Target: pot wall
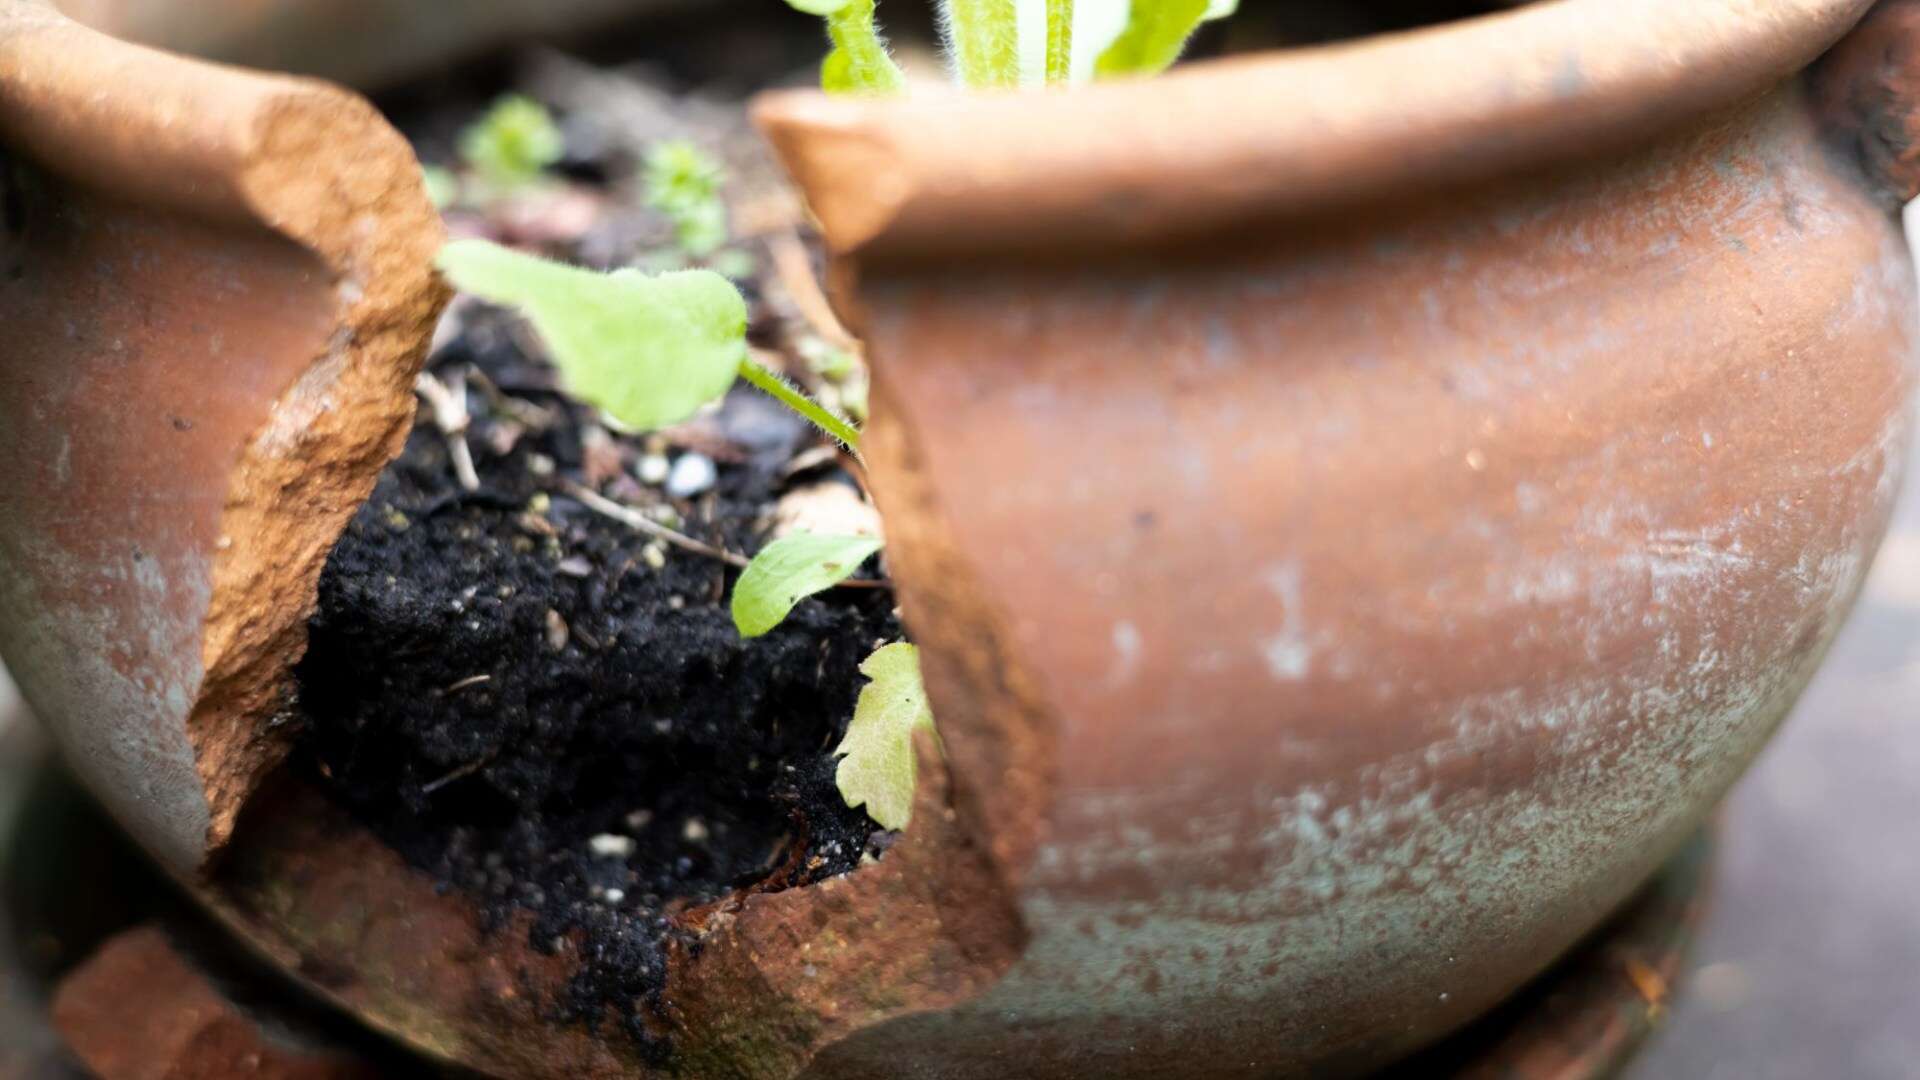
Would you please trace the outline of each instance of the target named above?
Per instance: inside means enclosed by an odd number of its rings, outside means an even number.
[[[849,255],[839,269],[875,366],[874,480],[960,794],[1014,867],[1031,944],[1002,983],[964,1008],[882,1024],[826,1051],[814,1075],[841,1077],[1218,1077],[1354,1071],[1388,1060],[1484,1011],[1596,925],[1696,828],[1795,701],[1845,614],[1884,528],[1907,446],[1915,325],[1913,272],[1893,218],[1852,166],[1826,151],[1797,85],[1637,153],[1267,222],[1094,258],[1042,262],[1031,253]],[[1010,731],[1038,753],[1001,753]]]
[[[365,102],[321,83],[237,72],[126,45],[73,24],[42,3],[0,0],[0,354],[0,654],[78,774],[148,851],[175,874],[190,875],[226,840],[243,801],[284,750],[277,724],[325,555],[411,423],[413,377],[445,294],[428,265],[442,235],[408,148]]]

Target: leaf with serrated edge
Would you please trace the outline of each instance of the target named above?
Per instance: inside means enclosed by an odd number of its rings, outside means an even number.
[[[883,541],[871,536],[835,536],[796,532],[770,542],[754,557],[734,587],[730,611],[741,635],[754,638],[776,627],[800,600],[835,585],[851,576],[866,559],[881,549]]]
[[[912,738],[917,729],[936,730],[924,689],[915,645],[894,642],[877,650],[863,662],[859,670],[871,680],[860,692],[848,731],[833,753],[841,759],[836,769],[836,784],[849,808],[865,806],[868,816],[885,828],[896,831],[906,828],[910,820],[917,779],[917,765]]]
[[[442,249],[436,265],[456,287],[482,299],[520,309],[543,339],[570,392],[630,430],[650,430],[682,421],[726,393],[747,354],[747,308],[737,289],[721,275],[703,269],[650,276],[631,270],[602,273],[569,266],[478,240],[454,240]]]

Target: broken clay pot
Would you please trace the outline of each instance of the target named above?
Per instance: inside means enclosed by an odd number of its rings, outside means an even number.
[[[760,117],[823,219],[845,313],[864,328],[876,366],[871,470],[948,755],[927,762],[913,828],[882,860],[817,887],[739,896],[686,917],[702,942],[670,971],[672,1062],[647,1062],[621,1036],[555,1024],[545,1001],[568,976],[564,957],[536,955],[294,783],[263,784],[321,559],[405,430],[413,372],[444,294],[426,269],[439,237],[409,152],[361,101],[317,84],[206,67],[112,42],[25,0],[0,0],[0,144],[7,156],[0,318],[12,333],[0,387],[0,650],[83,777],[141,842],[258,949],[361,1018],[430,1054],[500,1076],[1218,1077],[1359,1071],[1401,1055],[1490,1008],[1604,918],[1691,834],[1786,712],[1836,631],[1878,541],[1907,445],[1915,286],[1893,210],[1908,188],[1914,4],[1893,4],[1817,67],[1867,0],[1665,3],[1568,0],[1380,41],[1194,65],[1156,81],[1050,94],[854,101],[791,93],[764,101]]]
[[[1920,188],[1920,3],[1883,4],[1829,59],[1816,62],[1873,5],[1823,0],[1561,3],[1335,48],[1189,65],[1156,80],[1068,93],[863,100],[796,91],[763,100],[757,117],[818,213],[834,256],[839,304],[870,349],[875,420],[866,442],[907,620],[921,643],[960,810],[1014,884],[1029,944],[993,989],[959,1008],[899,1018],[828,1047],[815,1063],[829,1077],[1244,1077],[1357,1072],[1394,1058],[1495,1004],[1592,928],[1697,828],[1795,702],[1845,615],[1882,534],[1909,444],[1916,288],[1897,208]]]

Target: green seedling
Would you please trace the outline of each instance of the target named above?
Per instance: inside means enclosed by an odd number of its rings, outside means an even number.
[[[883,545],[879,538],[860,536],[836,536],[796,533],[769,542],[751,561],[735,585],[730,608],[736,628],[745,638],[763,635],[782,622],[800,600],[845,581]]]
[[[847,733],[833,753],[841,759],[836,770],[836,785],[849,807],[865,806],[867,814],[885,829],[900,830],[909,824],[917,778],[917,761],[913,744],[914,734],[922,729],[937,734],[922,679],[915,645],[895,643],[880,647],[861,664],[860,671],[871,680],[860,692]]]
[[[938,0],[945,50],[956,80],[972,89],[1078,83],[1093,79],[1155,74],[1173,63],[1201,23],[1233,14],[1238,0]],[[896,93],[905,85],[901,72],[888,55],[877,25],[874,0],[787,0],[797,10],[825,17],[832,48],[822,67],[822,86],[829,91],[874,94]]]
[[[457,288],[489,301],[519,309],[544,341],[570,392],[628,431],[650,430],[683,421],[723,396],[738,377],[769,394],[850,448],[858,450],[858,428],[807,397],[780,375],[754,360],[746,342],[747,307],[737,288],[723,276],[710,270],[689,270],[650,275],[629,268],[605,273],[568,266],[480,240],[456,240],[443,247],[436,265]]]
[[[919,729],[936,730],[922,683],[915,646],[896,642],[880,647],[861,664],[861,671],[872,680],[861,692],[847,734],[834,753],[842,759],[836,770],[836,785],[850,808],[865,805],[872,820],[891,830],[904,829],[910,818],[917,774],[912,734]],[[731,609],[737,629],[747,638],[764,634],[782,622],[800,600],[845,581],[884,544],[879,538],[795,533],[769,543],[751,561],[735,586]]]
[[[729,239],[726,206],[721,196],[722,166],[697,146],[681,139],[659,142],[649,149],[642,167],[642,187],[645,204],[667,217],[674,229],[676,243],[681,252],[695,259],[705,259],[719,250]]]
[[[522,189],[538,182],[547,168],[559,161],[564,152],[564,140],[549,111],[540,103],[521,95],[506,95],[499,99],[482,118],[464,130],[458,141],[460,157],[484,183],[503,193]]]

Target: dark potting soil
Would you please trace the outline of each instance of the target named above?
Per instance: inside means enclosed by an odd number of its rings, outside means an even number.
[[[831,751],[843,734],[863,679],[856,668],[877,644],[902,638],[888,589],[836,589],[801,604],[781,627],[756,640],[740,638],[725,606],[738,570],[714,558],[668,546],[569,497],[569,484],[597,484],[638,505],[665,497],[632,479],[641,442],[602,436],[591,413],[554,391],[550,369],[527,360],[504,316],[470,309],[459,337],[435,354],[435,369],[479,371],[467,393],[479,490],[458,488],[446,441],[423,408],[402,457],[391,465],[333,553],[322,578],[309,651],[298,672],[305,724],[294,762],[414,865],[477,900],[501,933],[513,917],[530,916],[532,946],[577,957],[578,970],[552,1012],[557,1021],[621,1025],[656,1059],[670,1049],[647,1030],[647,1015],[661,1007],[672,912],[744,888],[801,886],[850,869],[885,844],[885,833],[837,795]],[[763,542],[758,522],[808,432],[761,398],[732,398],[718,421],[744,449],[702,496],[674,502],[683,534],[748,554]]]

